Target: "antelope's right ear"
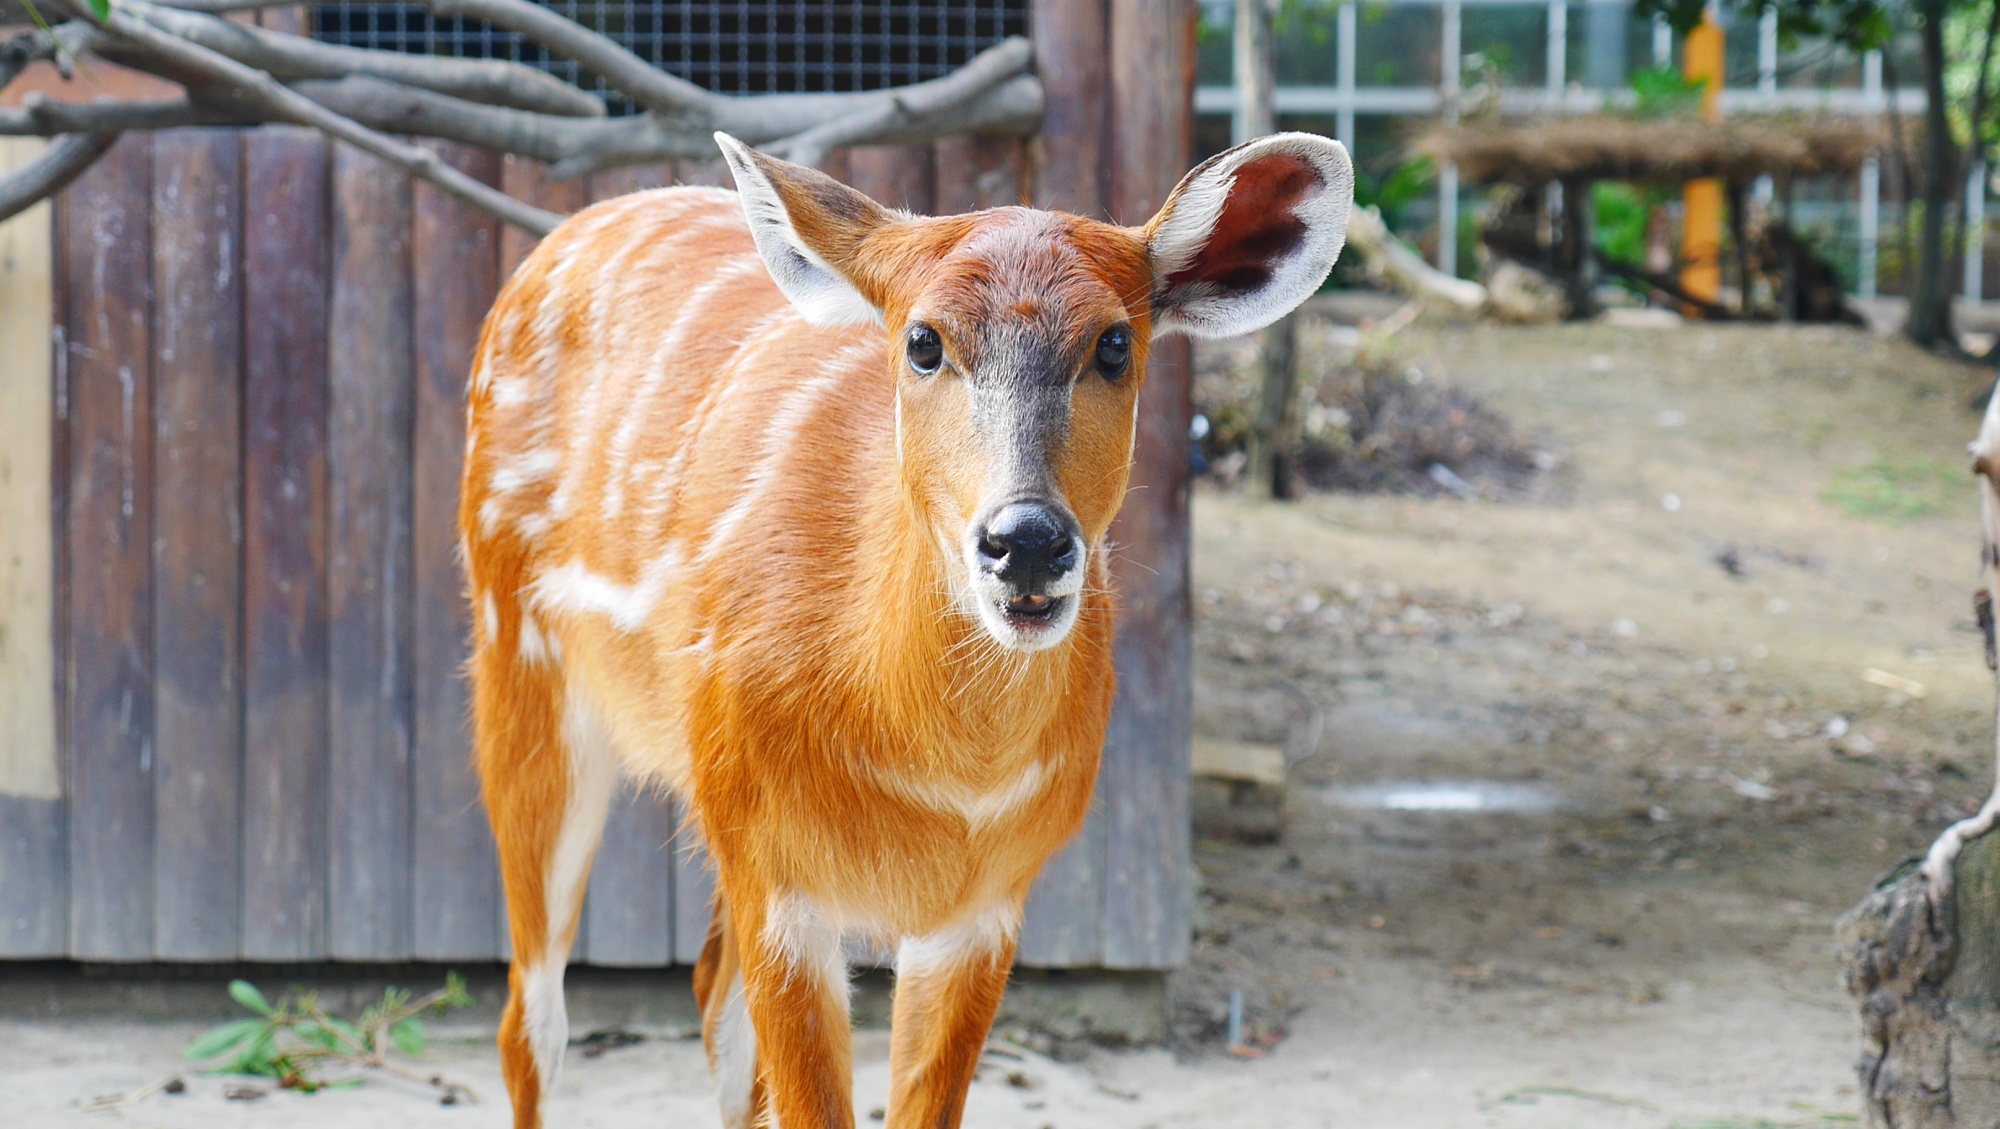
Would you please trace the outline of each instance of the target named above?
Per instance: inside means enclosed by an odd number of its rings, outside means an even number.
[[[1343,246],[1353,195],[1353,172],[1346,150],[1339,142],[1313,134],[1281,133],[1247,142],[1212,157],[1188,173],[1144,231],[1154,276],[1153,321],[1155,336],[1177,331],[1208,340],[1245,333],[1272,323],[1310,296],[1326,278]]]
[[[825,327],[882,321],[879,300],[866,293],[857,260],[861,245],[870,234],[895,216],[867,196],[815,170],[769,157],[720,131],[714,135],[734,178],[758,252],[776,285],[809,323]]]

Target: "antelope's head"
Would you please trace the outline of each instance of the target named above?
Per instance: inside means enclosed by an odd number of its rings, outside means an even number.
[[[1221,153],[1192,170],[1144,227],[1124,228],[1072,215],[1015,207],[930,219],[894,211],[822,174],[767,157],[722,134],[717,137],[735,177],[760,255],[783,294],[815,325],[878,324],[886,328],[895,394],[897,464],[905,486],[942,549],[960,603],[1002,647],[1026,652],[1060,644],[1075,622],[1083,589],[1126,491],[1150,341],[1170,332],[1215,339],[1257,330],[1293,309],[1323,283],[1342,246],[1352,195],[1351,163],[1339,142],[1297,132],[1266,137]]]

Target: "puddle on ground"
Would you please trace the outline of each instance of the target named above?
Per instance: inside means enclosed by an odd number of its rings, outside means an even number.
[[[1334,787],[1321,790],[1322,797],[1336,806],[1380,811],[1470,813],[1547,814],[1561,805],[1554,790],[1534,785],[1486,781],[1405,781],[1377,783],[1352,787]]]

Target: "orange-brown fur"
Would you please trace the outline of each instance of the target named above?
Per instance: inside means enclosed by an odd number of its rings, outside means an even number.
[[[928,220],[890,212],[833,182],[720,139],[746,196],[692,187],[636,194],[582,212],[544,239],[503,291],[485,327],[471,383],[461,529],[475,625],[473,671],[477,758],[503,865],[515,957],[500,1044],[518,1129],[537,1127],[565,1036],[560,977],[614,774],[650,779],[683,795],[717,866],[716,916],[694,980],[729,1129],[852,1127],[843,934],[899,944],[889,1129],[952,1129],[1004,987],[1029,883],[1084,820],[1111,705],[1113,613],[1104,539],[1126,489],[1151,322],[1216,336],[1266,324],[1318,286],[1338,253],[1352,174],[1343,150],[1327,140],[1291,133],[1251,143],[1203,163],[1144,230],[1016,208]],[[986,521],[1018,502],[1074,521],[1074,532],[1040,542],[1064,588],[992,595],[1012,554],[1039,551]],[[881,324],[816,329],[800,311],[826,324],[873,313]],[[1075,611],[1074,622],[1029,615],[1036,607]],[[918,362],[920,338],[949,360]]]
[[[617,737],[626,770],[664,782],[689,797],[717,866],[737,939],[759,935],[765,903],[781,884],[836,908],[886,937],[932,933],[971,905],[1022,898],[1039,865],[1078,829],[1088,802],[1112,694],[1112,606],[1100,553],[1069,642],[1044,654],[1000,654],[952,604],[929,509],[962,523],[979,500],[977,477],[964,466],[964,390],[942,381],[904,390],[904,474],[897,471],[894,342],[908,295],[927,290],[942,333],[990,316],[1038,317],[1042,307],[987,311],[972,277],[929,288],[932,272],[953,270],[950,249],[1006,213],[918,224],[870,249],[864,276],[882,300],[889,328],[815,329],[796,317],[762,270],[731,195],[671,188],[614,200],[577,216],[544,241],[503,292],[487,324],[473,385],[462,522],[477,625],[474,682],[480,766],[506,870],[517,964],[536,959],[546,923],[541,887],[567,785],[557,733],[565,679],[585,687]],[[1088,378],[1056,473],[1091,540],[1100,543],[1124,491],[1140,362],[1122,386]],[[537,576],[577,563],[617,584],[642,586],[649,562],[676,543],[685,557],[637,631],[622,630],[602,615],[542,612],[526,591]],[[1085,290],[1084,302],[1146,291],[1142,246],[1130,232],[1066,217],[1088,250],[1078,265],[1111,278],[1115,291]],[[1047,767],[1041,788],[995,821],[973,829],[960,813],[919,802],[902,785],[982,793],[1035,761]],[[827,1077],[801,1125],[846,1109],[846,1072],[808,1067],[817,1035],[793,1048],[760,1029],[760,1070]],[[925,1022],[953,1074],[967,1073],[1005,979],[1004,961],[977,991],[976,1015]],[[501,1044],[521,1123],[532,1124],[540,1096],[513,1006]],[[754,948],[739,964],[794,1011],[845,1025],[810,985],[760,967]],[[724,550],[692,564],[763,459],[770,472]],[[826,383],[781,451],[766,446],[774,412],[813,378]],[[539,450],[561,452],[561,467],[499,495],[495,475]],[[664,364],[651,353],[684,302],[702,301],[700,322]],[[523,624],[561,648],[560,663],[520,659]],[[1078,344],[1125,310],[1085,308],[1072,331]],[[536,527],[566,484],[574,487],[560,518]],[[939,487],[913,497],[911,481]]]

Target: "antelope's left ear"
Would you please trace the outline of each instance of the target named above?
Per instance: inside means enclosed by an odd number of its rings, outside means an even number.
[[[1153,323],[1155,336],[1178,331],[1203,339],[1228,337],[1264,327],[1294,309],[1323,283],[1342,249],[1353,196],[1353,174],[1348,154],[1340,142],[1306,133],[1282,133],[1251,141],[1213,156],[1189,173],[1142,232],[1148,246],[1154,280]]]

